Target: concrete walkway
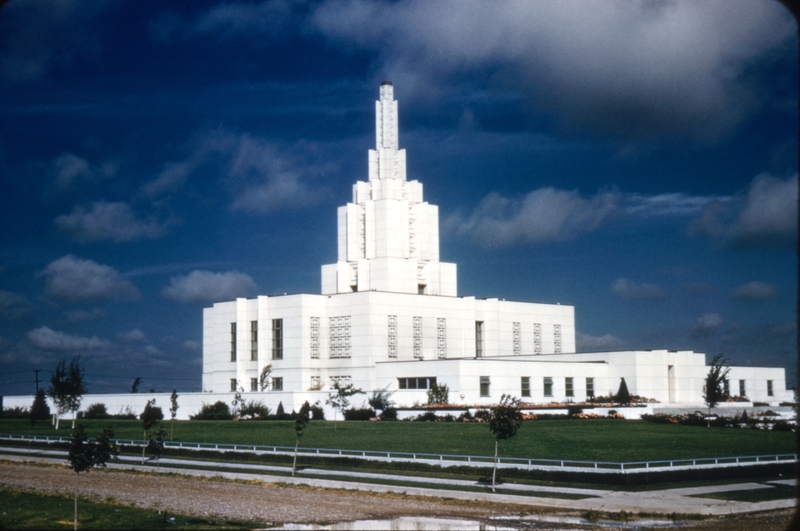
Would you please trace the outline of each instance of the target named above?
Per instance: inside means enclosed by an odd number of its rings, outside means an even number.
[[[505,483],[498,486],[505,491],[516,491],[526,494],[492,493],[487,485],[475,481],[304,468],[299,471],[304,477],[290,477],[276,474],[290,471],[287,467],[165,458],[160,460],[159,468],[162,473],[172,473],[198,477],[217,477],[236,480],[305,485],[324,488],[397,493],[409,495],[449,498],[467,500],[482,500],[574,511],[596,511],[612,513],[623,511],[628,513],[722,515],[763,511],[795,507],[795,499],[786,499],[753,503],[704,498],[702,494],[774,488],[778,485],[791,486],[797,484],[795,479],[783,480],[766,483],[742,483],[712,486],[670,489],[637,492],[528,485]],[[66,451],[0,447],[1,459],[22,462],[26,461],[64,464]],[[118,462],[108,464],[108,468],[154,472],[155,462],[141,463],[141,457],[121,456]],[[336,479],[324,479],[325,476],[343,476],[377,483],[369,483]],[[551,496],[561,494],[587,497],[579,499],[537,496],[537,492]],[[481,488],[486,492],[476,491],[449,490],[447,486]],[[422,486],[401,486],[382,484],[381,481],[414,483]],[[429,488],[433,484],[444,488]]]

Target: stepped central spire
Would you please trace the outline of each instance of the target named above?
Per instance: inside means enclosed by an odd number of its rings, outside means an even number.
[[[406,151],[399,149],[398,134],[398,103],[394,99],[392,82],[385,81],[381,84],[379,99],[376,103],[376,148],[369,151],[369,181],[357,181],[353,188],[353,201],[338,209],[338,263],[322,266],[322,294],[330,294],[369,290],[456,296],[456,264],[439,263],[438,207],[423,201],[422,184],[415,180],[406,181]]]

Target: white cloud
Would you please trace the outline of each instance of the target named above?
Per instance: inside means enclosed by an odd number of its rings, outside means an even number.
[[[704,206],[699,216],[690,223],[688,229],[690,234],[710,236],[737,246],[782,246],[793,245],[797,236],[797,226],[798,212],[797,208],[798,180],[797,175],[785,181],[768,175],[760,175],[753,180],[743,199],[726,201],[713,201]]]
[[[717,313],[706,313],[697,318],[695,325],[690,332],[691,336],[697,339],[707,338],[717,331],[723,323],[723,318]]]
[[[73,351],[94,350],[108,348],[110,343],[95,336],[90,337],[83,337],[71,335],[60,331],[56,331],[45,326],[39,328],[28,332],[27,336],[30,342],[35,346],[43,350],[58,351]]]
[[[170,278],[170,285],[161,291],[164,296],[175,301],[187,303],[208,303],[234,299],[238,297],[253,296],[256,292],[256,286],[252,278],[248,275],[234,271],[223,273],[215,273],[207,271],[196,270],[185,276]]]
[[[670,193],[648,196],[636,193],[623,195],[623,207],[626,213],[635,217],[685,217],[698,216],[706,205],[714,201],[727,200],[727,197],[715,196],[693,196],[682,193]]]
[[[660,299],[666,297],[667,294],[656,284],[642,283],[637,283],[625,278],[617,278],[611,285],[611,290],[614,295],[620,298],[629,300],[652,299]]]
[[[625,0],[579,0],[552,2],[520,0],[485,2],[477,0],[459,2],[457,10],[448,2],[377,2],[373,0],[332,0],[321,4],[313,13],[312,22],[320,32],[346,46],[358,47],[379,53],[381,73],[404,88],[404,93],[430,94],[470,82],[527,87],[530,99],[557,111],[571,123],[624,135],[688,130],[700,135],[714,136],[739,122],[758,102],[759,92],[745,72],[753,63],[794,37],[794,23],[786,11],[776,2],[754,2],[747,0],[712,2],[678,0],[667,2],[632,2]]]
[[[124,343],[146,343],[147,341],[145,334],[140,330],[138,329],[134,329],[129,331],[120,333],[116,336],[118,340]]]
[[[576,344],[578,352],[597,351],[606,351],[622,349],[625,345],[626,341],[610,334],[606,334],[602,336],[594,336],[587,334],[578,331],[576,335]]]
[[[161,224],[154,220],[143,221],[138,219],[129,204],[121,202],[95,202],[89,211],[79,206],[75,208],[71,214],[59,216],[53,221],[58,229],[78,241],[85,242],[107,240],[118,242],[134,241],[143,238],[157,238],[165,233],[167,224]]]
[[[202,346],[199,342],[191,340],[186,340],[182,345],[183,348],[190,351],[200,351],[202,350]]]
[[[734,290],[732,296],[737,299],[747,301],[758,301],[772,298],[777,295],[777,288],[773,285],[758,281],[755,281],[739,286]]]
[[[49,295],[58,299],[74,302],[108,298],[113,299],[135,299],[139,298],[139,292],[131,282],[125,279],[115,270],[108,266],[99,264],[91,260],[83,260],[71,255],[67,255],[49,264],[42,273],[47,278],[46,291]]]
[[[485,197],[467,218],[457,214],[447,220],[446,227],[460,234],[467,234],[484,246],[502,246],[568,240],[595,230],[605,221],[618,212],[619,195],[615,193],[602,192],[586,200],[576,191],[565,191],[549,187],[533,191],[519,199],[506,198],[497,193],[492,193]]]

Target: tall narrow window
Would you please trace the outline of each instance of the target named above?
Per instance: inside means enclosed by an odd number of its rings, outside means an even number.
[[[562,344],[561,325],[557,323],[554,327],[554,353],[562,353]]]
[[[393,358],[397,358],[397,315],[388,315],[388,357]]]
[[[544,377],[543,383],[544,389],[544,396],[547,397],[552,397],[553,395],[553,381],[552,377]]]
[[[329,317],[329,322],[330,358],[348,358],[351,356],[350,343],[350,316]]]
[[[587,398],[595,397],[594,396],[594,378],[588,377],[586,379],[586,394]]]
[[[723,387],[725,395],[729,396],[730,394],[730,382],[727,378],[723,380]]]
[[[772,380],[768,380],[767,383],[767,395],[770,396],[774,396],[773,393],[773,382]]]
[[[236,392],[237,390],[237,380],[236,378],[232,378],[231,380],[230,378],[230,391],[232,392]]]
[[[437,346],[438,358],[442,359],[447,357],[446,350],[447,352],[446,341],[446,318],[437,318]]]
[[[745,380],[739,380],[739,396],[745,397],[746,396],[746,389]]]
[[[541,323],[534,323],[534,354],[541,354],[542,352]]]
[[[272,360],[279,360],[283,359],[283,348],[282,319],[272,319]]]
[[[529,397],[531,396],[530,385],[530,377],[521,377],[521,396],[524,397]]]
[[[483,357],[483,328],[484,322],[480,321],[475,321],[475,345],[476,357]]]
[[[281,377],[273,377],[272,380],[272,387],[273,391],[282,391],[283,389],[283,378]]]
[[[571,377],[566,377],[565,380],[565,396],[568,397],[574,397],[573,378]]]
[[[480,376],[480,397],[490,397],[490,378],[487,376]]]
[[[236,354],[237,332],[237,326],[235,322],[230,323],[230,354],[231,362],[235,362],[237,358]]]
[[[250,378],[250,391],[253,392],[258,391],[258,379],[256,378]]]
[[[512,331],[513,335],[513,355],[521,355],[521,327],[519,322],[514,322]]]
[[[258,361],[258,321],[251,321],[251,361]]]

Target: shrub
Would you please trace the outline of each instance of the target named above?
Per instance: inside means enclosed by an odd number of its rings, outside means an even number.
[[[320,403],[316,403],[310,407],[310,411],[312,415],[312,420],[325,420],[325,416],[324,409],[318,405]]]
[[[380,416],[381,420],[397,420],[398,412],[396,408],[391,407],[382,411]]]
[[[136,420],[136,415],[130,408],[130,406],[126,406],[124,413],[120,409],[120,413],[114,415],[110,415],[110,418],[125,420]]]
[[[190,420],[232,420],[233,418],[228,405],[222,401],[218,401],[215,403],[210,405],[204,403],[200,411],[196,415],[190,416]]]
[[[252,419],[259,418],[266,419],[270,414],[270,409],[261,401],[250,400],[242,405],[239,411],[239,415],[242,417],[248,417]]]
[[[573,418],[578,416],[583,412],[583,408],[579,406],[569,406],[567,415],[569,418]]]
[[[344,410],[344,419],[347,421],[368,421],[372,418],[376,417],[375,410],[371,408],[352,408]]]
[[[101,403],[94,403],[87,407],[87,408],[82,414],[83,419],[106,419],[111,418],[107,411],[105,404]]]
[[[468,409],[467,411],[463,412],[457,419],[457,421],[464,422],[469,422],[473,421],[473,417]]]
[[[30,419],[29,411],[27,407],[20,407],[19,406],[9,409],[4,409],[0,412],[0,416],[4,418],[11,419]]]
[[[412,420],[419,422],[436,422],[437,418],[436,414],[432,411],[427,411],[417,416]]]
[[[779,420],[773,424],[772,429],[774,431],[794,431],[796,428],[789,423],[783,420]]]
[[[482,409],[478,409],[475,414],[474,417],[477,422],[488,422],[491,416],[491,414],[488,410]]]

